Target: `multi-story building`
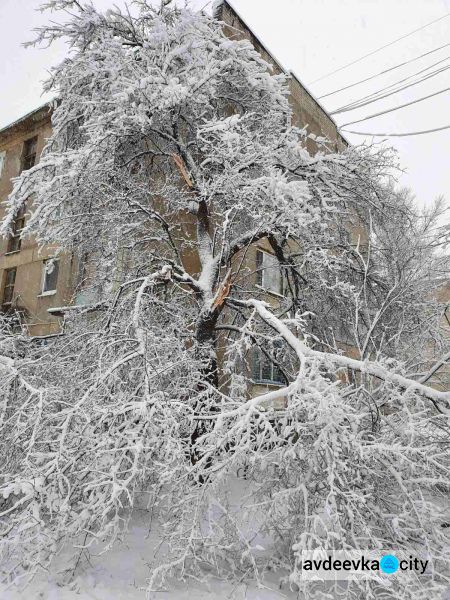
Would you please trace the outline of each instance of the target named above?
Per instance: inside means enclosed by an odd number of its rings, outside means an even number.
[[[0,304],[2,311],[13,312],[31,336],[47,336],[60,332],[60,319],[47,311],[52,308],[71,302],[74,274],[74,268],[70,255],[61,256],[58,260],[52,260],[54,251],[51,247],[41,248],[32,237],[21,239],[20,235],[28,217],[28,211],[33,201],[30,197],[25,208],[14,219],[12,236],[0,240]],[[51,120],[50,107],[46,105],[39,108],[0,131],[0,219],[5,214],[5,202],[13,186],[13,179],[23,171],[34,166],[38,160],[47,138],[51,135]]]
[[[20,239],[20,233],[26,223],[27,209],[31,207],[32,201],[30,197],[28,207],[16,216],[13,227],[13,233],[9,239],[0,239],[0,305],[3,311],[14,311],[27,331],[32,336],[48,336],[59,332],[61,325],[61,313],[56,308],[69,305],[76,301],[74,294],[77,277],[75,260],[69,255],[62,255],[56,260],[52,260],[54,250],[50,247],[41,248],[33,238]],[[44,105],[8,126],[0,130],[0,220],[5,212],[5,201],[12,189],[12,180],[24,170],[32,167],[38,160],[47,138],[51,135],[51,109],[49,105]],[[339,133],[333,120],[300,82],[294,74],[290,73],[290,99],[293,111],[294,124],[302,127],[307,126],[309,132],[328,138],[334,151],[346,147],[346,142]],[[224,24],[224,31],[229,37],[250,40],[254,47],[273,68],[275,73],[286,72],[280,64],[255,35],[230,4],[225,1],[218,7],[216,15]],[[272,259],[270,253],[264,251],[264,243],[255,251],[255,261],[261,261],[263,277],[270,277],[271,270],[268,265]],[[259,284],[270,288],[279,284],[276,280]],[[308,140],[310,153],[315,151],[313,140]]]

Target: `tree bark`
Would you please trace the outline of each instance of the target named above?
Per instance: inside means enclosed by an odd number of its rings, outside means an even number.
[[[220,311],[216,308],[200,316],[197,323],[195,339],[197,347],[196,349],[197,357],[202,365],[201,370],[202,378],[198,386],[199,398],[194,402],[193,411],[195,422],[190,438],[190,460],[192,465],[196,464],[202,455],[197,446],[198,441],[208,430],[208,421],[199,419],[206,408],[209,413],[219,409],[215,405],[205,401],[205,397],[212,388],[218,388],[219,384],[216,342],[216,326]],[[205,482],[205,478],[200,475],[199,480],[200,484]],[[210,465],[209,461],[205,466],[206,470]]]

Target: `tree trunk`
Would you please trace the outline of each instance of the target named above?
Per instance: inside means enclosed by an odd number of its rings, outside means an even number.
[[[212,387],[217,389],[219,384],[217,355],[216,348],[216,325],[219,314],[218,310],[208,311],[206,315],[201,315],[197,323],[196,331],[197,357],[202,364],[201,371],[202,375],[202,379],[199,383],[198,388],[199,398],[195,400],[193,409],[195,417],[199,417],[206,412],[209,413],[219,409],[211,402],[207,401],[208,390]],[[202,456],[200,451],[196,446],[198,441],[208,430],[208,420],[196,420],[194,427],[190,437],[190,456],[191,464],[195,465]],[[200,483],[204,483],[205,479],[202,475],[199,479]],[[210,461],[205,466],[206,470],[210,465]]]

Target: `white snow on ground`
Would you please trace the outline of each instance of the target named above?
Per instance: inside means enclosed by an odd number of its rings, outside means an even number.
[[[149,534],[150,512],[145,510],[136,510],[124,540],[107,553],[99,555],[94,547],[91,551],[89,557],[81,560],[74,578],[70,578],[64,570],[65,561],[69,556],[68,552],[61,555],[50,573],[41,575],[24,590],[14,588],[6,589],[0,586],[0,600],[147,600],[147,581],[150,574],[150,563],[153,558],[158,541],[156,533]],[[151,594],[150,599],[155,600],[277,600],[298,598],[297,594],[288,590],[286,584],[279,590],[279,582],[287,573],[274,573],[265,582],[265,587],[258,588],[256,583],[248,582],[235,583],[219,580],[211,576],[205,583],[191,581],[181,582],[172,581],[169,588]]]

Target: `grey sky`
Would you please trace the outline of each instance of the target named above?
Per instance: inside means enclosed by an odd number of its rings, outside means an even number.
[[[233,5],[265,44],[287,69],[291,69],[318,96],[375,74],[382,70],[450,42],[450,16],[370,57],[315,84],[310,83],[317,78],[421,26],[450,12],[450,0],[230,0]],[[63,45],[49,49],[23,49],[20,44],[32,37],[31,29],[44,22],[49,17],[36,12],[42,0],[0,0],[0,128],[45,102],[46,97],[41,97],[41,82],[46,76],[46,70],[64,55],[65,49]],[[450,200],[449,130],[417,137],[391,138],[389,143],[398,150],[401,163],[407,171],[401,178],[401,183],[412,187],[420,202],[428,203],[441,193]],[[407,132],[449,125],[450,91],[423,102],[352,126],[355,130],[371,132]],[[347,91],[322,100],[322,104],[329,110],[364,96],[450,56],[450,46],[432,55]],[[414,100],[450,86],[450,69],[426,81],[390,97],[355,111],[336,116],[336,121],[341,124]],[[100,9],[123,4],[123,0],[93,0]],[[346,134],[351,143],[361,143],[365,138]],[[208,0],[195,0],[191,3],[198,8],[204,6]],[[449,59],[436,67],[450,65]]]

